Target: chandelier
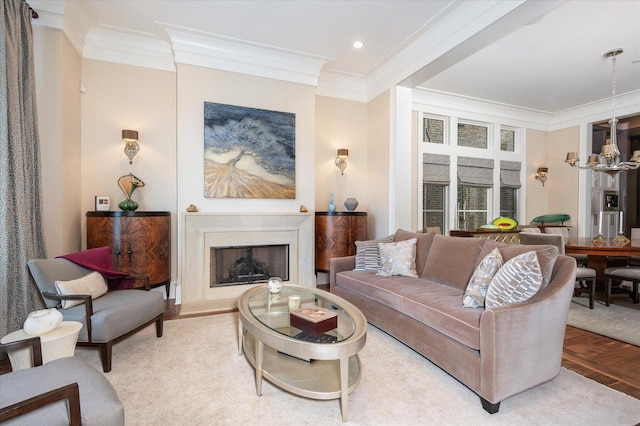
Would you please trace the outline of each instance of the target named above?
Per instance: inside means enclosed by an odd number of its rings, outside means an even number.
[[[613,69],[612,74],[612,117],[609,121],[610,127],[610,139],[607,139],[603,146],[600,154],[593,154],[589,155],[586,167],[578,165],[579,160],[577,152],[568,152],[565,161],[572,167],[580,169],[591,169],[595,171],[607,173],[614,178],[619,172],[638,169],[640,166],[640,150],[634,151],[632,158],[628,161],[620,161],[620,152],[617,145],[617,137],[616,126],[618,122],[615,115],[616,74],[615,73],[616,57],[624,52],[622,48],[607,51],[603,56],[607,58],[612,58]]]

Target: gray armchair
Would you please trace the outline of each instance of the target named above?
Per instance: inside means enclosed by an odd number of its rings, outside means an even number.
[[[34,367],[0,375],[0,423],[8,425],[15,424],[75,425],[124,425],[124,408],[115,390],[103,374],[80,359],[73,357],[67,357],[54,360],[43,366],[42,361],[40,338],[35,337],[29,339],[0,345],[0,352],[30,347],[32,352]]]
[[[83,327],[79,334],[77,346],[99,347],[102,366],[105,373],[111,371],[112,347],[114,343],[142,329],[155,322],[157,337],[161,337],[163,332],[163,324],[164,302],[162,293],[154,291],[130,290],[121,290],[111,291],[93,301],[89,295],[61,295],[56,293],[55,280],[66,281],[78,279],[92,272],[92,271],[62,258],[42,259],[29,261],[28,266],[47,307],[56,307],[62,313],[65,321],[76,321],[82,323]],[[85,303],[66,309],[62,309],[59,302],[63,300],[83,300]]]

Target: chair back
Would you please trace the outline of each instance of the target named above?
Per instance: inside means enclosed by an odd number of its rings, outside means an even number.
[[[562,235],[558,234],[548,234],[522,233],[519,235],[520,239],[520,243],[526,245],[552,245],[557,247],[559,251],[559,254],[565,254],[564,240]]]
[[[66,281],[78,279],[92,272],[93,271],[75,264],[65,259],[57,258],[53,259],[43,259],[29,260],[28,267],[41,294],[46,292],[56,294],[55,281]],[[59,301],[50,299],[43,296],[44,302],[48,308],[54,308],[58,306]]]
[[[568,241],[569,237],[569,232],[568,228],[564,227],[548,227],[546,228],[545,229],[545,233],[547,234],[551,234],[562,235],[565,244]]]
[[[535,226],[524,226],[519,229],[520,231],[520,233],[534,233],[538,234],[542,232],[541,231],[539,227]]]
[[[439,226],[435,226],[431,227],[426,227],[424,228],[424,232],[427,233],[433,232],[437,234],[442,234],[441,229]]]
[[[640,239],[640,228],[631,228],[631,239]]]

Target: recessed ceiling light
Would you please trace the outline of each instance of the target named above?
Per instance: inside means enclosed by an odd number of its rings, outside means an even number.
[[[359,49],[363,47],[364,45],[364,43],[363,42],[358,40],[359,41],[355,41],[352,45],[354,48]]]

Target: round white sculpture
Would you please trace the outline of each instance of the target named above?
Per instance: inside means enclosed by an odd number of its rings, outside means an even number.
[[[47,333],[59,326],[63,320],[63,316],[56,308],[50,308],[48,309],[39,310],[30,312],[23,326],[23,329],[26,334],[35,336],[39,336]]]
[[[278,293],[282,290],[283,283],[282,279],[279,277],[270,277],[268,281],[267,288],[270,293]]]

